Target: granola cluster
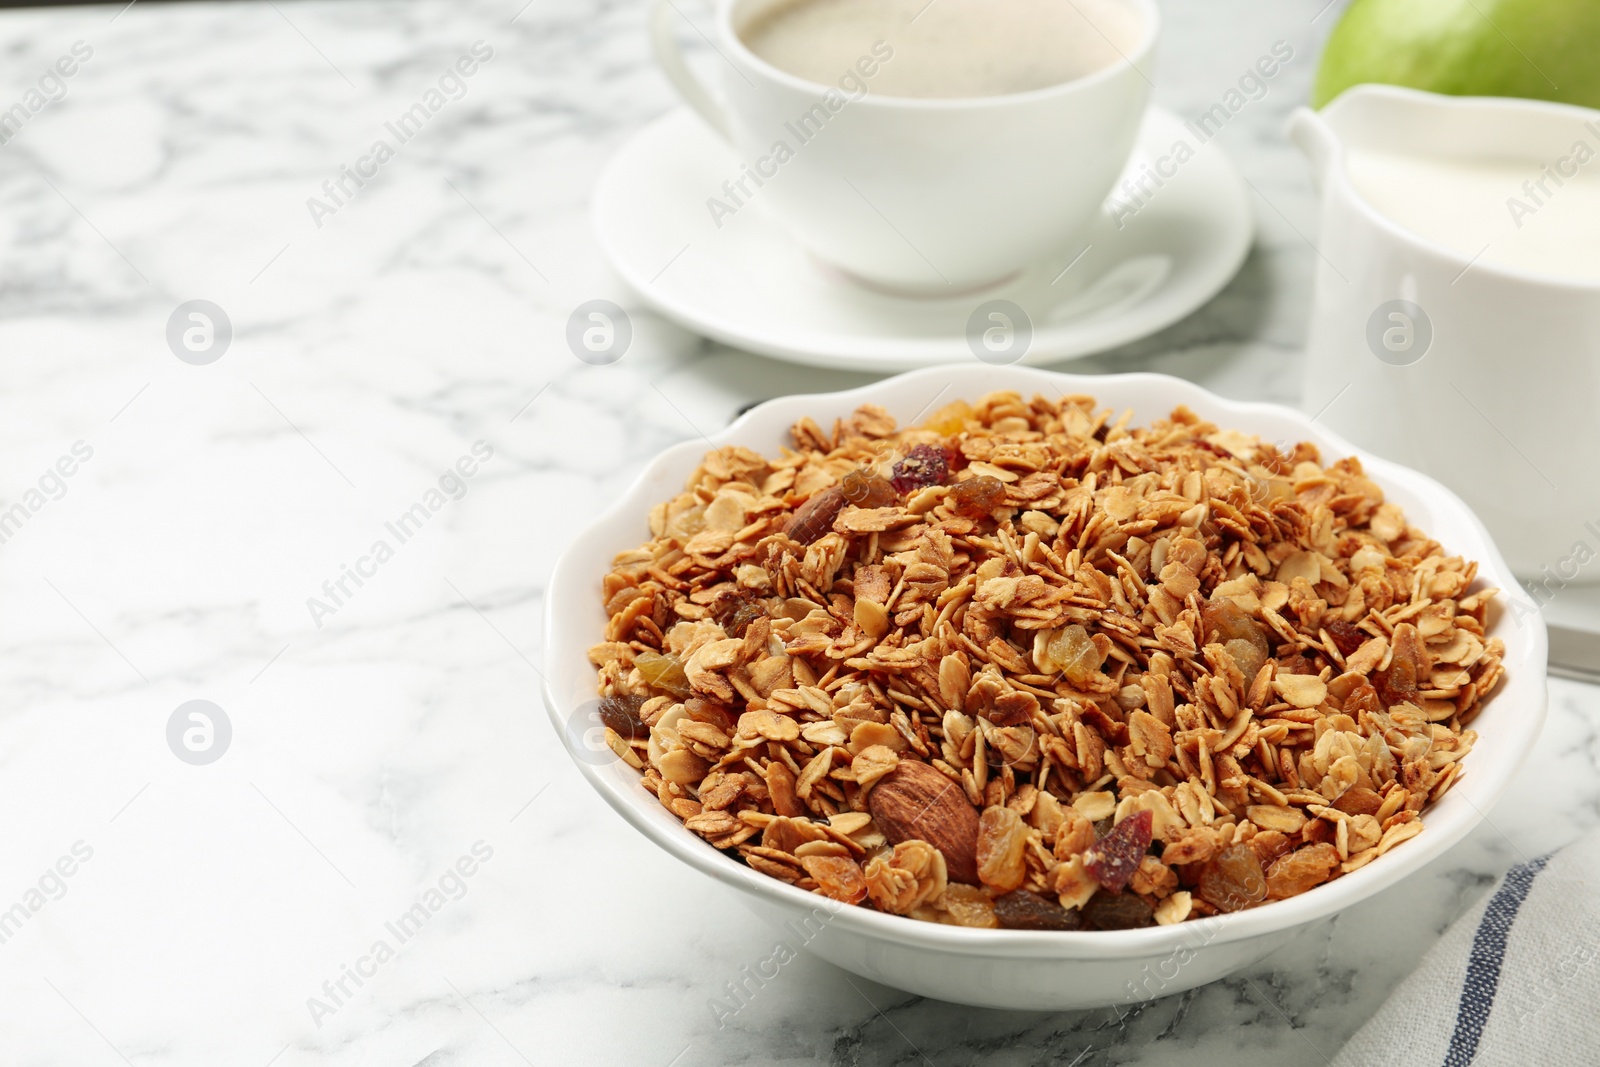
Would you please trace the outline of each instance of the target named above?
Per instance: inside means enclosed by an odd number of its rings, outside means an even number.
[[[1145,429],[1079,395],[1054,400],[1002,392],[942,408],[920,427],[900,431],[883,410],[868,405],[827,431],[808,418],[792,427],[794,447],[773,459],[733,446],[709,453],[679,496],[652,509],[649,542],[619,556],[603,583],[607,640],[593,648],[607,744],[687,828],[758,872],[835,899],[927,921],[977,927],[1107,929],[1179,922],[1293,896],[1361,867],[1423,830],[1422,811],[1453,785],[1477,734],[1466,728],[1502,675],[1503,642],[1485,634],[1492,589],[1473,590],[1477,564],[1450,555],[1402,516],[1352,458],[1325,465],[1305,442],[1286,453],[1248,434],[1216,428],[1183,407]]]

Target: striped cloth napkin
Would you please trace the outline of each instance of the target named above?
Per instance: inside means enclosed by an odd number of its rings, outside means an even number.
[[[1600,892],[1600,833],[1592,833],[1564,850],[1513,867],[1487,897],[1456,922],[1382,1007],[1337,1055],[1332,1067],[1457,1067],[1506,1065],[1548,1067],[1596,1067],[1600,1059]]]

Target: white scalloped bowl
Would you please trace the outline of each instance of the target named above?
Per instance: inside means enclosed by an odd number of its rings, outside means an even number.
[[[599,599],[600,583],[615,554],[646,541],[648,508],[678,493],[708,447],[696,439],[672,447],[652,462],[618,503],[574,540],[553,571],[547,594],[544,695],[552,724],[580,770],[601,797],[652,843],[733,891],[786,942],[874,981],[942,1000],[996,1008],[1050,1010],[1126,1004],[1175,993],[1221,978],[1264,957],[1307,926],[1406,878],[1459,842],[1496,802],[1533,745],[1546,713],[1546,632],[1537,615],[1514,620],[1502,608],[1490,630],[1506,642],[1505,679],[1472,726],[1481,734],[1457,785],[1425,814],[1426,830],[1365,867],[1292,899],[1186,924],[1121,931],[1049,932],[968,929],[919,922],[861,907],[843,906],[763,876],[728,858],[691,833],[638,784],[639,774],[613,758],[598,758],[575,711],[597,696],[586,649],[600,640],[607,620]],[[786,443],[787,427],[804,415],[826,426],[866,402],[881,404],[905,426],[937,405],[996,391],[1092,394],[1103,406],[1133,410],[1137,425],[1165,415],[1181,403],[1224,428],[1237,428],[1273,441],[1312,441],[1328,460],[1356,454],[1387,496],[1450,551],[1480,562],[1478,587],[1519,588],[1484,527],[1461,500],[1431,478],[1362,452],[1297,412],[1280,406],[1230,401],[1180,379],[1150,374],[1087,376],[975,365],[916,371],[846,392],[780,398],[761,404],[712,438],[714,445],[737,444],[771,455]]]

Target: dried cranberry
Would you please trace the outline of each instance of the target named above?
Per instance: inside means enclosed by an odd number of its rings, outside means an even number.
[[[950,508],[958,514],[971,519],[985,518],[995,509],[1004,505],[1006,498],[1006,488],[1001,480],[993,476],[983,475],[957,483],[950,491],[947,498]]]
[[[878,475],[854,469],[842,479],[841,489],[846,500],[852,505],[863,508],[878,508],[894,506],[900,502],[899,494],[890,482]]]
[[[634,694],[622,694],[603,698],[599,705],[599,716],[603,724],[625,739],[640,739],[648,736],[648,730],[638,713],[647,699],[642,695]]]
[[[1125,888],[1147,853],[1152,839],[1153,816],[1149,810],[1141,810],[1128,816],[1118,823],[1084,853],[1085,869],[1106,889],[1117,892]]]
[[[898,493],[907,494],[923,488],[944,483],[949,476],[949,462],[943,449],[927,444],[919,444],[912,448],[907,455],[894,465],[891,484]]]
[[[994,915],[1003,928],[1029,930],[1078,930],[1082,925],[1082,916],[1078,911],[1065,909],[1055,902],[1028,891],[1020,889],[994,899]]]
[[[1115,930],[1136,928],[1151,925],[1153,921],[1153,911],[1150,905],[1136,894],[1100,891],[1095,894],[1083,909],[1083,923],[1088,929],[1103,930]]]

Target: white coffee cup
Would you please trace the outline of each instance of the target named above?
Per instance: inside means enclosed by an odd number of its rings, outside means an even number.
[[[1141,37],[1124,59],[1072,81],[1030,92],[956,99],[893,97],[871,92],[870,78],[854,72],[868,88],[860,97],[788,74],[754,55],[740,33],[782,0],[719,0],[712,37],[722,75],[720,102],[687,70],[676,39],[681,17],[673,0],[659,0],[651,28],[658,61],[687,103],[731,143],[744,166],[756,172],[743,186],[816,257],[880,288],[935,295],[968,291],[997,281],[1069,244],[1100,208],[1132,151],[1150,89],[1160,19],[1153,0],[1127,0],[1140,19]],[[785,159],[774,149],[781,141],[791,150]],[[795,131],[815,133],[801,143]],[[708,218],[708,225],[738,220]]]
[[[1561,159],[1580,141],[1600,141],[1596,111],[1543,101],[1443,96],[1390,86],[1362,85],[1343,94],[1319,113],[1302,108],[1293,118],[1290,136],[1309,157],[1322,195],[1318,272],[1307,355],[1304,406],[1332,429],[1379,454],[1430,474],[1456,491],[1481,517],[1517,574],[1533,581],[1585,582],[1599,580],[1600,509],[1600,283],[1542,274],[1473,258],[1425,239],[1382,214],[1356,189],[1346,166],[1350,150],[1401,152],[1450,159],[1527,159],[1529,177],[1540,177],[1539,162]]]

